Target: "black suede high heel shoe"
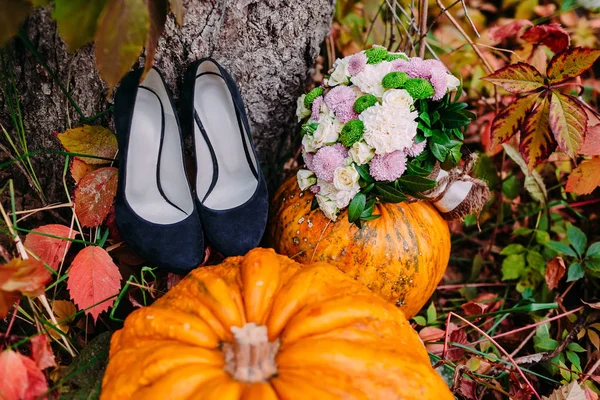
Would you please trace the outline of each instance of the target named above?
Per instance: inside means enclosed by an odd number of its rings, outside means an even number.
[[[115,120],[119,149],[119,178],[115,207],[116,222],[120,234],[126,243],[149,263],[177,273],[185,273],[199,265],[204,258],[204,240],[200,220],[187,178],[183,157],[183,142],[178,118],[174,108],[170,92],[160,72],[155,67],[148,72],[143,82],[139,82],[143,69],[132,70],[122,81],[115,95]]]
[[[181,110],[182,129],[194,139],[197,171],[195,195],[205,235],[224,256],[242,255],[258,245],[264,233],[268,212],[268,196],[266,184],[253,145],[249,125],[242,98],[233,79],[226,70],[211,58],[204,58],[194,63],[189,67],[183,84]]]

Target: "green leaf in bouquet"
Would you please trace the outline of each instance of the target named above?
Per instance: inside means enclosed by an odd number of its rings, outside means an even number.
[[[432,189],[437,186],[437,181],[420,176],[403,176],[397,180],[397,181],[401,187],[417,192],[423,192]]]
[[[433,130],[422,123],[420,121],[418,124],[418,129],[419,129],[423,132],[425,137],[431,137],[433,134]]]
[[[441,162],[445,161],[446,158],[448,154],[447,148],[437,143],[429,142],[429,147],[431,151],[435,158]]]
[[[348,219],[351,223],[356,221],[359,219],[365,208],[366,201],[366,197],[363,193],[359,192],[354,197],[351,201],[348,208]]]
[[[355,168],[359,174],[359,175],[365,182],[370,183],[374,182],[374,180],[371,176],[369,172],[369,168],[367,164],[359,165],[355,164]]]
[[[432,126],[429,114],[426,112],[421,112],[421,114],[419,116],[420,120],[424,122],[428,128]]]
[[[447,147],[451,146],[454,144],[452,142],[445,131],[439,130],[434,130],[430,140],[431,142]]]
[[[458,144],[450,148],[449,155],[450,160],[456,165],[457,165],[462,157],[462,153],[461,150],[462,144]]]
[[[316,197],[314,197],[311,204],[311,211],[316,209],[319,208],[318,202]]]
[[[471,122],[470,118],[462,112],[450,111],[445,111],[442,115],[441,121],[445,129],[460,128],[467,125]]]
[[[379,214],[375,215],[371,215],[366,217],[361,217],[361,220],[366,221],[371,221],[376,219],[382,216]]]
[[[440,119],[440,113],[436,110],[430,115],[431,125],[432,126],[437,123]]]
[[[374,188],[375,184],[374,182],[370,183],[365,183],[365,186],[361,188],[361,192],[365,194],[368,194]]]
[[[417,164],[421,163],[412,161],[407,164],[407,169],[404,176],[421,176],[425,177],[431,174],[431,171],[424,168],[423,168]]]
[[[376,183],[375,188],[380,197],[384,202],[391,203],[399,203],[407,200],[406,195],[399,190],[393,187],[393,185],[381,183]]]

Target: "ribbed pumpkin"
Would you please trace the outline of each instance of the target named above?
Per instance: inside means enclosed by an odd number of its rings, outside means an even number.
[[[151,306],[137,310],[126,319],[123,329],[115,333],[111,341],[110,358],[103,381],[101,399],[215,399],[222,400],[319,399],[454,399],[449,390],[430,364],[428,356],[418,336],[411,328],[402,312],[327,263],[316,263],[305,267],[268,249],[254,249],[244,257],[230,257],[218,266],[196,269]]]
[[[287,255],[301,263],[322,261],[330,263],[365,285],[374,292],[400,307],[409,318],[416,315],[433,293],[444,274],[450,255],[450,235],[448,225],[433,206],[426,202],[419,202],[376,205],[373,214],[381,214],[380,218],[362,223],[362,229],[348,222],[347,211],[341,212],[335,222],[330,221],[318,208],[311,211],[311,206],[314,196],[310,191],[300,191],[294,175],[282,185],[275,195],[271,209],[272,215],[268,226],[267,243],[279,253]]]

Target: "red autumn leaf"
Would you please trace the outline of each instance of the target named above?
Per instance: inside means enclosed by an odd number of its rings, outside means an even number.
[[[583,143],[579,149],[579,154],[589,156],[600,155],[600,124],[592,126],[588,126],[586,135]]]
[[[108,253],[102,248],[95,246],[88,246],[80,251],[72,262],[68,278],[67,287],[73,300],[80,310],[85,310],[86,313],[91,315],[95,322],[100,313],[109,309],[115,301],[114,297],[119,293],[120,287],[121,275],[117,267]]]
[[[98,169],[98,166],[93,164],[88,164],[82,160],[78,158],[74,158],[71,164],[70,168],[70,172],[76,184],[86,175],[94,170]]]
[[[594,62],[600,57],[600,50],[594,50],[586,48],[576,47],[556,55],[552,59],[549,64],[547,70],[547,74],[550,84],[555,85],[577,77],[593,66]]]
[[[533,91],[544,86],[544,78],[532,65],[521,62],[509,65],[483,78],[482,79],[502,87],[506,90],[512,93],[524,93]]]
[[[33,360],[12,350],[6,350],[0,353],[0,397],[5,400],[23,400],[46,399],[45,395],[48,391],[48,386],[45,377],[43,373]]]
[[[539,95],[537,94],[531,94],[526,96],[518,98],[513,102],[497,114],[493,121],[491,129],[492,141],[492,147],[505,142],[512,138],[520,129],[526,116],[532,110]]]
[[[108,229],[111,239],[115,241],[116,242],[121,242],[122,240],[116,224],[116,219],[114,206],[113,206],[110,211],[105,221],[105,225]]]
[[[110,211],[117,189],[117,169],[113,167],[104,167],[90,173],[81,179],[75,190],[74,197],[74,204],[76,213],[82,226],[89,227],[96,227],[102,223]]]
[[[566,267],[564,261],[561,257],[556,257],[548,262],[545,274],[545,279],[548,287],[551,291],[558,286],[559,282],[564,275],[566,271]]]
[[[467,316],[480,315],[484,313],[488,309],[489,305],[476,302],[477,301],[469,301],[469,302],[462,304],[461,307]]]
[[[500,42],[504,40],[509,38],[518,37],[518,35],[521,31],[523,27],[530,26],[534,25],[528,20],[521,19],[519,20],[514,20],[504,25],[500,26],[494,26],[488,30],[488,36],[492,41],[496,42]]]
[[[600,165],[600,157],[585,160],[575,169],[570,173],[566,186],[566,191],[582,195],[591,194],[600,184]]]
[[[0,319],[6,318],[12,306],[19,300],[21,296],[19,292],[7,292],[0,290]]]
[[[559,53],[567,49],[570,44],[570,37],[568,32],[562,28],[560,24],[552,23],[551,24],[539,25],[526,30],[522,36],[522,39],[528,42],[536,44],[542,44],[550,48],[554,53]]]
[[[588,119],[584,109],[576,98],[568,95],[564,95],[553,91],[551,95],[549,119],[551,129],[560,149],[572,158],[575,158],[582,143],[587,129],[587,123]]]
[[[43,234],[72,239],[76,237],[76,232],[68,227],[60,224],[49,224],[34,229],[26,235],[24,245],[29,253],[37,256],[42,261],[56,271],[61,261],[71,245],[71,241],[43,235]]]
[[[21,293],[31,297],[34,297],[44,292],[45,285],[50,279],[50,274],[43,263],[32,258],[24,260],[19,258],[15,258],[7,264],[0,265],[0,318],[5,318],[13,304],[20,298]]]
[[[584,385],[584,389],[586,397],[586,400],[598,400],[599,398],[599,396],[593,391],[588,386]]]
[[[42,334],[34,337],[31,340],[31,355],[33,359],[41,370],[51,367],[56,367],[55,357],[48,341],[48,338],[46,334]]]
[[[449,344],[448,349],[446,353],[447,359],[453,362],[459,361],[464,355],[464,349],[453,345]],[[451,332],[449,336],[449,343],[454,343],[463,345],[467,343],[467,338],[466,334],[463,329],[456,329]]]
[[[419,336],[423,342],[435,342],[443,340],[443,339],[445,335],[445,331],[441,329],[433,327],[425,327],[420,331],[419,332]]]
[[[556,142],[551,132],[549,122],[549,111],[550,107],[548,99],[543,98],[528,116],[524,119],[521,135],[521,140],[519,150],[527,164],[530,170],[543,161],[545,161],[556,148]]]

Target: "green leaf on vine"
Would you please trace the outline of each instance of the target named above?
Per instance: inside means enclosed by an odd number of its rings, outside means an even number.
[[[66,43],[70,51],[74,51],[93,40],[96,30],[99,17],[108,0],[55,0],[54,4],[53,17],[56,21],[58,30],[60,35]]]
[[[558,145],[563,152],[573,158],[575,158],[583,142],[585,133],[587,129],[588,118],[584,109],[574,97],[568,95],[564,95],[553,91],[551,96],[549,120],[550,126]]]
[[[502,87],[506,90],[512,93],[525,93],[533,91],[544,86],[544,78],[536,68],[529,64],[520,62],[518,63],[509,65],[482,79]]]
[[[551,85],[555,85],[577,77],[593,66],[594,62],[600,57],[600,50],[593,50],[588,48],[576,47],[554,56],[550,62],[547,69],[547,75]]]

